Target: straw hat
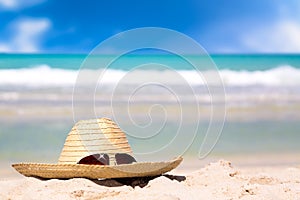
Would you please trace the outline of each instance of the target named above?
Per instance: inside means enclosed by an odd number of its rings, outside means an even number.
[[[141,177],[146,176],[154,176],[162,174],[175,168],[181,163],[182,159],[181,157],[165,162],[135,162],[132,151],[128,142],[125,134],[112,120],[105,118],[99,118],[101,119],[85,120],[79,121],[71,130],[67,137],[57,164],[35,163],[21,163],[12,165],[18,172],[26,176],[30,176],[44,178],[73,178],[78,177],[94,179],[105,178]],[[122,164],[123,161],[129,164]],[[106,165],[102,165],[104,160]]]

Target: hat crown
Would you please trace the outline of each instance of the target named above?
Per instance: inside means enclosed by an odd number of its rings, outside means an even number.
[[[67,137],[58,162],[60,164],[74,164],[78,163],[81,159],[87,156],[94,154],[104,153],[109,155],[110,160],[110,164],[115,166],[115,153],[126,153],[133,156],[132,151],[129,144],[125,134],[111,119],[105,118],[99,118],[101,119],[84,120],[78,121],[75,125],[71,130]]]

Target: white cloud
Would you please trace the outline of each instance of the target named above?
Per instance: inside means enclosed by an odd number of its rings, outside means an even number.
[[[232,53],[300,53],[300,1],[298,0],[283,1],[279,0],[275,0],[270,8],[270,12],[260,13],[255,17],[251,17],[256,13],[245,13],[250,15],[243,19],[244,16],[238,17],[231,20],[221,20],[207,28],[204,36],[209,42],[211,52]]]
[[[260,52],[268,52],[289,53],[293,53],[300,52],[300,23],[295,21],[289,20],[282,20],[272,25],[266,26],[263,28],[258,28],[242,36],[242,42],[245,48],[251,51]]]
[[[4,44],[1,44],[0,42],[0,53],[3,52],[10,52],[11,50],[8,45]]]
[[[300,51],[300,1],[296,0],[292,0],[288,2],[284,1],[277,1],[278,15],[274,20],[275,21],[264,24],[264,26],[257,27],[252,31],[247,34],[243,35],[242,39],[244,47],[248,48],[249,50],[262,52],[289,53],[299,53]]]
[[[0,41],[0,52],[37,52],[40,50],[43,37],[42,37],[45,33],[50,28],[51,24],[50,20],[49,20],[45,18],[42,18],[38,19],[22,19],[12,23],[12,37],[5,41]]]
[[[0,6],[7,9],[11,9],[17,7],[17,2],[14,0],[0,0]]]
[[[0,0],[0,10],[18,10],[27,7],[33,6],[41,3],[45,1],[43,0]]]

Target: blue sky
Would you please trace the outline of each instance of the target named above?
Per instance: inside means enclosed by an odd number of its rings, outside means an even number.
[[[0,52],[53,53],[86,53],[93,49],[98,43],[119,32],[140,27],[161,27],[173,29],[188,35],[196,40],[210,53],[300,53],[300,0],[253,0],[249,1],[237,0],[226,1],[222,0],[121,0],[47,0],[0,0]]]

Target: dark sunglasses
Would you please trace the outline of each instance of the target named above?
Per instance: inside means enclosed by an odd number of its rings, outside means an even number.
[[[83,164],[100,165],[109,165],[109,156],[106,154],[94,154],[87,156],[81,159],[78,163],[79,164]],[[128,154],[124,153],[118,153],[116,154],[115,155],[116,164],[118,165],[123,164],[130,164],[134,162],[136,162],[135,158]]]

